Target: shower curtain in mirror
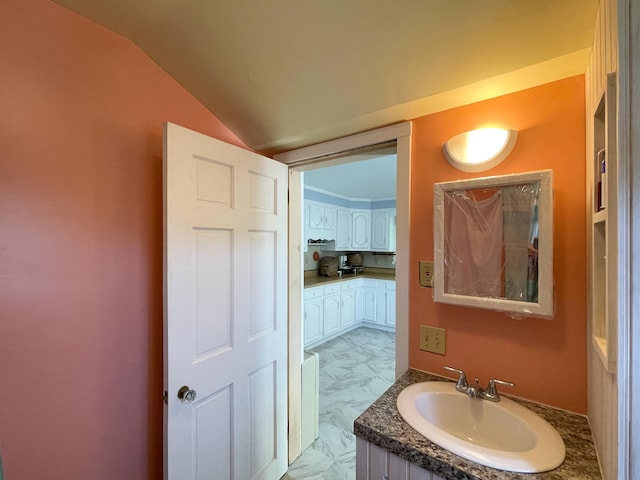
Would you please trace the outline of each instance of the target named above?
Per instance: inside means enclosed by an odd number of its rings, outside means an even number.
[[[444,292],[468,296],[499,298],[503,296],[502,281],[503,225],[503,203],[500,189],[479,189],[447,192],[445,203],[445,217],[448,221],[445,234],[446,242],[444,256],[445,261]]]

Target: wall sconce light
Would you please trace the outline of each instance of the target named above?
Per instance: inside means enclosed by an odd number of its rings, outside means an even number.
[[[443,152],[449,163],[457,169],[466,172],[479,172],[487,170],[496,166],[506,159],[515,146],[517,135],[517,130],[494,128],[483,128],[462,133],[453,137],[443,145]]]

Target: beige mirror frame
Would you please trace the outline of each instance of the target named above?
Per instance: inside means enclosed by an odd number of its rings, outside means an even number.
[[[546,318],[552,318],[554,311],[553,276],[553,176],[552,169],[533,172],[438,183],[434,184],[434,300],[440,303],[494,310],[508,313],[515,317],[525,317],[530,316]],[[446,199],[459,192],[464,193],[478,189],[494,190],[502,195],[503,187],[536,187],[537,193],[537,245],[536,254],[537,290],[535,299],[526,301],[509,299],[503,296],[450,293],[453,288],[445,287],[449,273],[454,267],[447,264],[447,248],[451,239],[446,237],[451,225],[451,218],[444,218],[447,214]],[[467,235],[456,235],[454,240],[458,243],[468,240]],[[504,218],[501,209],[497,218]],[[471,251],[470,240],[468,244]]]

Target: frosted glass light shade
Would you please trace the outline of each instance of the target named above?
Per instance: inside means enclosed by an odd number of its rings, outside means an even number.
[[[450,164],[459,170],[472,173],[484,171],[494,167],[506,159],[513,149],[517,138],[517,131],[512,129],[484,128],[461,133],[453,137],[443,145],[443,152]]]

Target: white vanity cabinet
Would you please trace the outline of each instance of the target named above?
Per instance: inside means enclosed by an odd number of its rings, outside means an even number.
[[[351,244],[351,249],[356,250],[369,250],[371,244],[370,240],[371,232],[371,214],[370,210],[352,210],[351,213],[352,221]]]
[[[397,480],[445,480],[440,476],[419,467],[382,448],[368,442],[360,437],[356,437],[356,480],[371,480],[390,479]]]
[[[337,207],[327,204],[305,200],[304,204],[305,222],[304,220],[305,234],[305,243],[310,239],[319,239],[334,240],[336,236],[337,214]]]
[[[380,209],[371,211],[371,243],[370,248],[374,251],[395,252],[396,246],[396,209]]]

